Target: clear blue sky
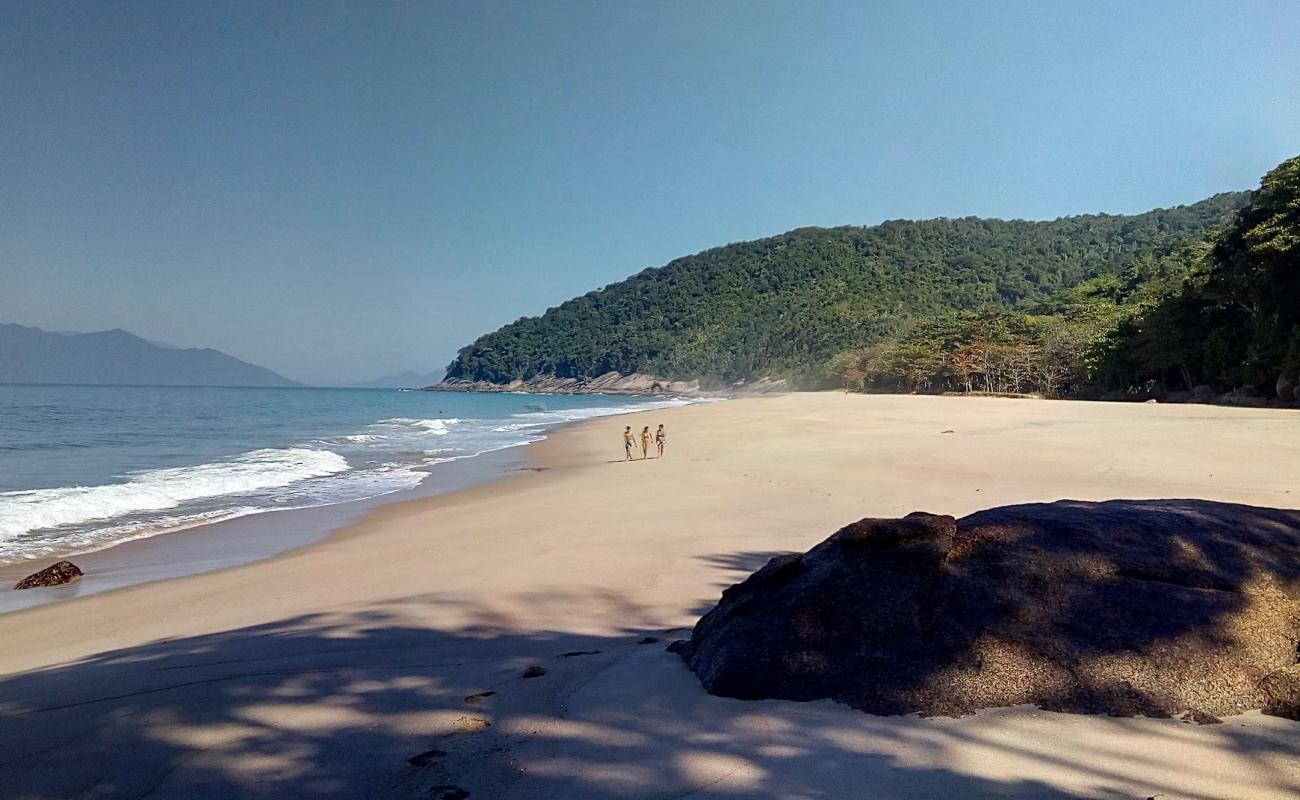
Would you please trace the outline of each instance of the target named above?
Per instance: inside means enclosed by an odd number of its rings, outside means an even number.
[[[870,224],[886,219],[968,215],[1039,218],[1098,211],[1121,213],[1195,201],[1216,192],[1254,187],[1263,172],[1300,150],[1300,4],[1284,2],[637,3],[487,2],[10,2],[0,5],[0,319],[59,330],[125,328],[151,339],[218,348],[308,381],[355,379],[445,365],[457,347],[496,326],[680,255],[807,225]]]

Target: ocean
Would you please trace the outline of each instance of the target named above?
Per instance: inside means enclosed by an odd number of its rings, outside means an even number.
[[[557,425],[593,417],[686,404],[681,398],[449,393],[375,389],[41,386],[0,386],[0,564],[82,553],[171,531],[274,510],[315,507],[377,497],[445,479],[466,459],[536,441]],[[621,454],[618,431],[611,438],[611,454]]]

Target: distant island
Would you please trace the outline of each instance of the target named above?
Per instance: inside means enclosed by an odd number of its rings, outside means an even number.
[[[1290,159],[1265,176],[1259,191],[1223,193],[1197,203],[1134,215],[1085,215],[1042,222],[971,218],[889,222],[869,227],[804,228],[764,239],[718,247],[650,269],[484,335],[460,350],[447,369],[445,387],[578,386],[636,375],[658,382],[698,381],[707,389],[777,381],[799,388],[841,387],[863,391],[1035,393],[1046,396],[1170,396],[1201,400],[1233,390],[1243,397],[1295,399],[1300,370],[1300,239],[1300,157]]]
[[[21,325],[0,323],[0,384],[162,385],[288,387],[301,385],[264,367],[248,363],[211,348],[180,348],[154,343],[120,329],[91,333],[58,333]]]

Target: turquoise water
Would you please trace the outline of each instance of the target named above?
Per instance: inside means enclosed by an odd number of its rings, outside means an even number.
[[[380,389],[18,386],[0,386],[0,563],[83,552],[186,527],[273,510],[318,506],[379,496],[434,481],[457,461],[538,440],[555,425],[596,416],[684,404],[681,399],[507,394],[437,393]]]

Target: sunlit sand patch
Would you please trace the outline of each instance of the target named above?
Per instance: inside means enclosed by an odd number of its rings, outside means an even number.
[[[589,759],[565,758],[538,758],[525,761],[520,764],[527,773],[542,778],[577,779],[608,791],[632,793],[641,790],[662,790],[662,776],[654,769],[640,765],[622,762],[606,763],[597,763]]]
[[[649,740],[646,736],[623,728],[617,728],[573,720],[558,719],[546,717],[517,716],[502,724],[502,728],[506,733],[519,734],[529,734],[560,739],[585,740],[599,743],[603,746],[624,747],[640,747],[648,744]]]
[[[265,725],[298,732],[327,732],[345,728],[363,727],[379,720],[376,715],[364,713],[345,707],[316,704],[261,704],[242,708],[237,712],[238,716]]]
[[[693,783],[702,784],[725,782],[727,791],[746,790],[759,790],[767,774],[765,770],[749,761],[736,755],[704,751],[695,751],[677,755],[673,759],[673,764],[684,779]]]

